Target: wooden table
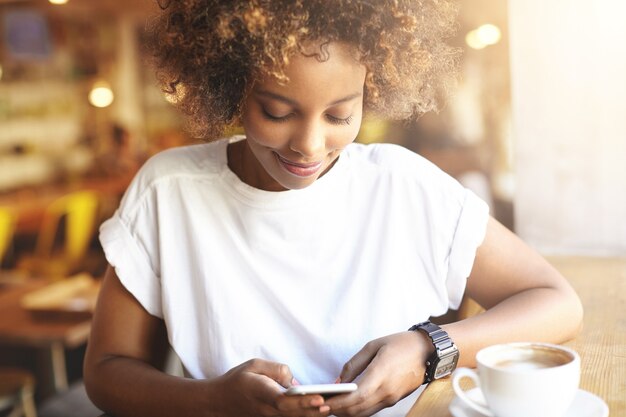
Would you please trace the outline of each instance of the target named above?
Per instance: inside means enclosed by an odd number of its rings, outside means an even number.
[[[626,258],[549,257],[549,261],[568,279],[581,298],[585,311],[583,331],[574,340],[565,344],[578,352],[581,357],[581,389],[594,393],[605,400],[608,404],[611,417],[619,417],[626,416]],[[451,417],[448,407],[454,396],[450,378],[430,383],[406,417]]]
[[[20,305],[22,297],[28,293],[49,284],[46,280],[30,280],[24,283],[12,284],[1,284],[0,289],[0,346],[7,348],[33,348],[40,352],[43,357],[43,361],[47,369],[37,373],[38,381],[38,386],[52,394],[65,391],[68,387],[68,381],[65,357],[65,350],[75,348],[86,344],[91,329],[91,320],[84,317],[55,319],[38,319]]]

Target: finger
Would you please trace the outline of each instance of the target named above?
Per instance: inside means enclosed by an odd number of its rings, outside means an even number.
[[[350,416],[359,415],[363,412],[377,407],[384,408],[384,401],[381,389],[386,374],[382,368],[380,359],[375,355],[373,359],[368,363],[365,369],[361,373],[359,378],[358,389],[354,392],[346,395],[336,396],[329,399],[325,402],[331,407],[331,412],[335,414],[345,414]]]
[[[257,374],[251,372],[252,376],[251,380],[253,384],[251,391],[252,396],[257,404],[255,405],[258,416],[305,417],[328,417],[330,413],[330,407],[324,404],[323,397],[316,395],[302,396],[307,398],[294,397],[292,398],[287,397],[280,389],[277,382],[265,375]]]
[[[360,374],[364,371],[376,354],[379,348],[379,344],[377,340],[368,343],[347,362],[343,367],[339,378],[341,382],[352,382]]]
[[[287,388],[294,384],[295,381],[289,367],[287,365],[271,361],[260,359],[253,359],[248,362],[248,367],[247,371],[267,376],[282,386]]]
[[[374,400],[372,396],[371,396],[364,400],[365,397],[358,397],[357,401],[352,401],[346,404],[337,405],[329,403],[326,404],[330,407],[330,411],[333,415],[340,416],[352,416],[350,417],[370,416],[389,406],[389,405],[384,402]]]
[[[276,400],[281,396],[283,391],[278,383],[274,380],[266,375],[261,374],[254,372],[249,372],[250,378],[247,384],[251,397],[263,404],[267,404],[275,408],[276,408]]]
[[[324,405],[324,398],[320,395],[313,395],[291,396],[283,395],[277,403],[280,410],[302,409],[305,408],[317,408]]]
[[[347,395],[336,396],[326,400],[326,405],[330,406],[331,412],[335,415],[348,415],[353,416],[360,413],[363,410],[369,409],[377,403],[374,397],[375,391],[371,391],[366,387],[360,388],[356,391]]]
[[[277,408],[286,415],[309,416],[318,416],[327,415],[331,409],[328,406],[324,404],[324,398],[319,395],[290,396],[282,395],[277,400]]]

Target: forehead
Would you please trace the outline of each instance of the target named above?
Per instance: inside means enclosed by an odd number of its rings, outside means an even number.
[[[364,65],[359,62],[355,56],[353,48],[345,44],[331,43],[324,46],[322,50],[326,52],[321,60],[315,53],[320,51],[319,45],[308,47],[301,53],[297,53],[289,58],[289,62],[284,69],[284,74],[288,79],[285,83],[271,76],[266,76],[255,83],[253,90],[265,90],[291,98],[299,102],[329,102],[357,92],[362,92],[365,80],[366,70]]]

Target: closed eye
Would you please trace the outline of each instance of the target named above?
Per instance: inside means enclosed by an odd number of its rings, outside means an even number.
[[[271,121],[278,122],[284,122],[290,119],[293,115],[293,113],[290,113],[284,116],[277,116],[273,115],[270,113],[264,108],[262,108],[262,113],[264,117]]]
[[[285,122],[292,118],[294,115],[292,112],[284,116],[278,116],[274,115],[269,112],[264,108],[262,108],[262,113],[265,118],[271,121],[279,123]],[[331,124],[338,125],[350,125],[353,120],[353,116],[351,115],[345,118],[340,118],[327,114],[326,118]]]
[[[330,115],[326,115],[328,121],[333,124],[338,125],[350,125],[353,119],[353,116],[351,115],[345,118],[338,118]]]

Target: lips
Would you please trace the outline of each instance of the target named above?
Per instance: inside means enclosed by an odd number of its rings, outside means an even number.
[[[313,175],[317,173],[320,169],[322,167],[323,161],[316,162],[312,163],[299,163],[291,161],[280,156],[279,154],[275,153],[277,160],[282,167],[289,173],[299,177],[308,177]]]

